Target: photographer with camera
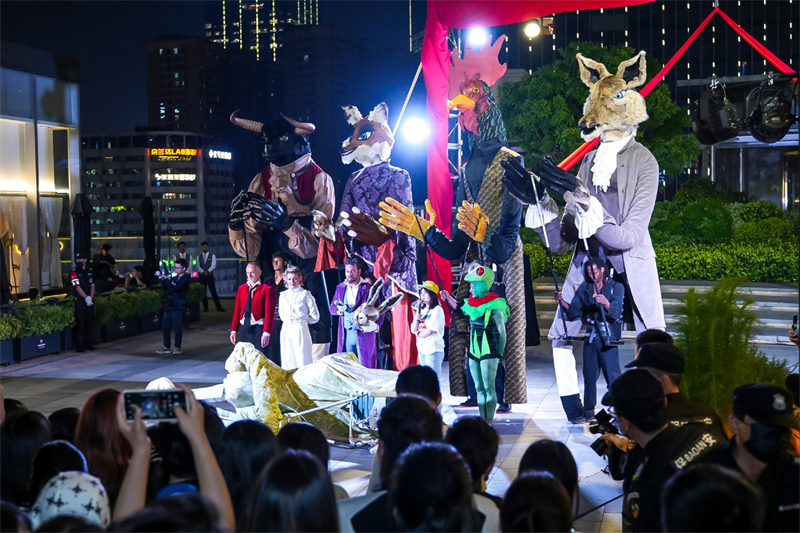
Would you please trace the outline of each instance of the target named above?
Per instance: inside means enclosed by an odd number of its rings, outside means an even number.
[[[627,437],[641,446],[642,451],[637,463],[623,482],[625,500],[623,506],[623,531],[660,531],[660,494],[664,485],[675,472],[683,469],[725,442],[704,424],[691,424],[678,428],[668,423],[666,400],[661,384],[650,372],[642,369],[633,369],[624,373],[611,385],[610,390],[603,398],[602,404],[614,407],[619,429]]]
[[[596,403],[596,384],[601,370],[609,388],[621,373],[618,348],[611,343],[621,337],[621,321],[625,286],[610,279],[608,264],[601,253],[601,257],[590,257],[584,265],[584,273],[585,281],[579,285],[572,300],[569,304],[564,300],[561,292],[555,292],[555,299],[561,306],[569,320],[583,319],[587,326],[583,355],[584,396],[583,401],[583,415],[572,420],[573,423],[582,423],[594,420],[594,410]]]

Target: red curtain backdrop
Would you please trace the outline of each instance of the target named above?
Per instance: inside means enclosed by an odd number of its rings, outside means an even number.
[[[428,196],[437,215],[436,225],[449,236],[452,220],[453,191],[447,151],[448,123],[447,99],[450,56],[447,41],[447,33],[450,28],[466,29],[478,27],[485,28],[501,25],[518,23],[559,12],[628,6],[646,3],[653,0],[563,0],[558,2],[537,0],[526,1],[514,0],[428,0],[426,28],[422,51],[422,64],[427,96],[427,114],[430,137],[427,149],[427,174]],[[444,289],[449,290],[452,282],[450,263],[434,255]],[[428,279],[436,279],[429,258],[428,263]]]

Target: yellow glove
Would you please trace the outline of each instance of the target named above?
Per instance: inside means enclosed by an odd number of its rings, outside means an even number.
[[[484,241],[489,223],[489,219],[482,211],[479,204],[475,203],[474,206],[464,201],[458,211],[456,218],[459,221],[458,228],[463,231],[473,240],[479,243]]]
[[[400,232],[411,236],[421,241],[425,241],[423,237],[431,227],[435,224],[436,218],[436,214],[433,209],[429,200],[425,200],[425,206],[428,217],[428,221],[415,215],[412,210],[392,198],[387,197],[385,202],[380,202],[378,206],[382,209],[379,214],[379,222],[388,228],[396,230]]]

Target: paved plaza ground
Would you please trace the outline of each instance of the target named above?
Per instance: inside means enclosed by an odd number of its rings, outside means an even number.
[[[64,407],[81,407],[89,396],[106,387],[121,389],[142,388],[151,380],[164,376],[195,388],[219,384],[225,377],[224,363],[231,350],[229,339],[230,313],[202,313],[202,320],[184,330],[183,356],[157,355],[154,351],[161,347],[161,332],[153,332],[100,345],[98,350],[81,354],[69,352],[32,359],[16,365],[0,368],[0,380],[8,397],[21,400],[30,408],[47,414]],[[496,464],[488,481],[488,492],[502,496],[516,475],[521,456],[532,442],[544,438],[560,440],[570,448],[578,464],[581,495],[578,514],[583,516],[574,527],[581,532],[621,531],[621,485],[602,472],[606,462],[588,447],[597,437],[589,433],[586,426],[572,426],[564,417],[556,387],[549,342],[543,339],[542,345],[528,349],[527,360],[528,404],[514,405],[511,413],[497,416],[493,424],[502,438]],[[365,492],[372,459],[368,449],[333,445],[331,466],[334,480],[344,486],[352,496]],[[477,409],[452,408],[464,399],[449,396],[446,362],[442,386],[445,406],[444,413],[446,421],[463,414],[476,414]],[[770,356],[785,359],[791,364],[798,363],[798,351],[793,346],[761,345],[761,349]],[[622,365],[633,359],[632,340],[620,348]],[[601,397],[606,387],[601,376],[597,394]],[[580,348],[575,352],[581,365]],[[233,308],[229,300],[226,307]]]

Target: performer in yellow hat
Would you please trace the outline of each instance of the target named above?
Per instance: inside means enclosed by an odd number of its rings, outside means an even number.
[[[429,280],[418,286],[420,297],[417,304],[414,308],[414,316],[411,326],[411,331],[417,338],[417,347],[420,365],[432,367],[440,379],[441,376],[441,368],[444,355],[444,338],[445,316],[438,298],[439,288],[434,282]]]

